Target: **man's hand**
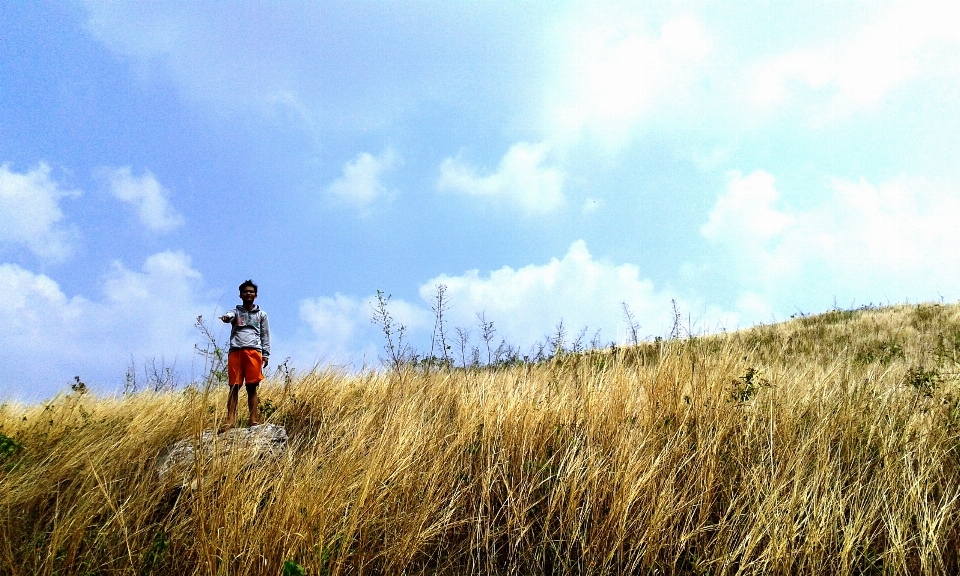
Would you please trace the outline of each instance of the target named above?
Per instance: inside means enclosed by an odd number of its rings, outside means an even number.
[[[269,357],[263,357],[263,367],[265,368],[268,366],[269,362]]]
[[[228,315],[224,315],[220,317],[220,320],[225,323],[227,323],[231,322],[232,318],[232,317]]]

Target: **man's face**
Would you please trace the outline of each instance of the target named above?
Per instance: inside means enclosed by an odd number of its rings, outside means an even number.
[[[257,292],[253,288],[248,286],[249,287],[244,287],[244,289],[240,291],[240,297],[243,303],[246,304],[253,303],[257,296]]]

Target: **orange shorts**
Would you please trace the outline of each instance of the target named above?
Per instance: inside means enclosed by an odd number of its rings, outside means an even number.
[[[238,386],[242,384],[255,384],[259,382],[263,379],[262,369],[263,361],[261,352],[254,349],[241,349],[229,352],[228,357],[228,381],[230,386]]]

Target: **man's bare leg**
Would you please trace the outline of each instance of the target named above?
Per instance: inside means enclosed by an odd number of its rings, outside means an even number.
[[[221,432],[236,426],[236,416],[240,387],[239,385],[230,385],[227,406],[227,415],[226,422],[221,427]]]
[[[260,424],[258,394],[258,386],[259,382],[254,383],[247,383],[246,387],[248,406],[250,417],[250,426],[252,426]]]

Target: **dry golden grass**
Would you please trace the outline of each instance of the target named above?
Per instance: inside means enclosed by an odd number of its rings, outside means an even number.
[[[194,389],[114,399],[72,394],[29,408],[6,406],[0,411],[0,431],[24,447],[0,461],[0,571],[9,574],[277,574],[286,560],[297,562],[308,575],[430,573],[455,574],[939,574],[960,572],[960,380],[956,375],[960,350],[960,306],[921,305],[825,314],[729,334],[644,345],[637,349],[563,356],[542,365],[452,372],[347,375],[323,371],[297,378],[287,390],[280,382],[266,382],[261,395],[276,407],[270,421],[287,425],[292,445],[281,461],[251,467],[238,457],[202,464],[198,488],[181,490],[158,479],[152,467],[166,445],[212,427],[222,414],[225,390],[206,395]]]

